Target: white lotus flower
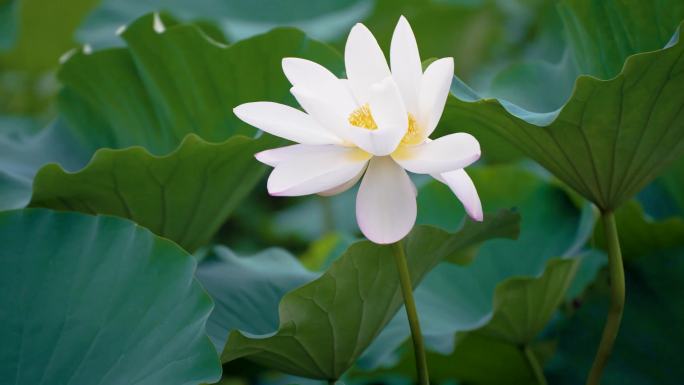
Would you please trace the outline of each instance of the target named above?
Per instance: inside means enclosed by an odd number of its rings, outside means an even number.
[[[472,181],[463,169],[480,158],[479,142],[468,133],[454,133],[430,141],[429,136],[435,129],[443,111],[453,76],[453,58],[434,60],[423,73],[415,37],[407,20],[402,15],[392,37],[390,55],[391,71],[375,38],[363,24],[353,26],[346,43],[345,52],[346,79],[339,79],[320,64],[297,58],[284,58],[282,64],[284,72],[292,85],[291,92],[306,113],[286,105],[269,102],[246,103],[235,108],[234,112],[243,121],[269,133],[299,143],[261,152],[256,156],[259,161],[274,167],[267,184],[269,194],[276,196],[295,196],[311,194],[332,195],[348,189],[363,177],[356,200],[356,217],[361,231],[371,241],[383,244],[396,242],[408,234],[416,220],[416,189],[406,171],[421,174],[429,174],[450,187],[473,219],[482,221],[482,209],[477,192]]]

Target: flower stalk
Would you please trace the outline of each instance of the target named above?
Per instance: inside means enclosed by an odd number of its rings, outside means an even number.
[[[586,385],[599,385],[601,377],[612,351],[614,343],[618,333],[624,308],[625,300],[625,283],[623,263],[614,213],[610,211],[602,212],[603,225],[608,251],[609,272],[611,296],[611,302],[601,340],[590,372],[587,380]]]
[[[413,295],[413,288],[407,263],[405,252],[401,240],[393,244],[394,256],[399,276],[406,312],[409,322],[413,345],[419,385],[429,385],[429,378],[426,355],[422,333],[421,332],[419,320]]]

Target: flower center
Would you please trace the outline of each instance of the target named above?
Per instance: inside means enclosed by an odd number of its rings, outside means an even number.
[[[410,112],[408,115],[408,128],[406,133],[402,139],[401,143],[407,145],[417,144],[415,143],[420,140],[419,129],[417,121],[413,115]]]
[[[348,120],[350,124],[356,127],[371,130],[379,129],[372,115],[369,104],[367,103],[356,109],[349,115]],[[421,141],[420,128],[416,119],[411,113],[408,113],[407,120],[408,118],[408,126],[407,131],[401,140],[401,144],[406,145],[413,145],[417,144]]]
[[[348,118],[349,123],[353,126],[370,130],[376,130],[378,127],[371,113],[370,108],[368,102],[352,112]]]

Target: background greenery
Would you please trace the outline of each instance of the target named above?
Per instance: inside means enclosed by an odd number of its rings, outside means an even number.
[[[407,243],[433,382],[469,384],[536,384],[529,355],[541,363],[550,384],[581,384],[592,361],[608,304],[603,236],[596,208],[615,209],[625,262],[627,302],[622,329],[604,378],[604,384],[680,384],[684,371],[679,363],[684,337],[684,169],[684,45],[677,40],[684,4],[677,0],[338,0],[334,1],[102,0],[0,0],[0,318],[1,324],[0,377],[35,383],[188,383],[211,382],[281,384],[314,381],[299,377],[340,378],[346,383],[407,383],[415,378],[406,322],[385,250],[362,242],[353,216],[354,190],[335,197],[270,198],[265,187],[266,168],[253,159],[254,152],[282,144],[279,139],[256,133],[233,116],[231,107],[252,100],[273,100],[295,105],[280,67],[281,57],[309,57],[343,76],[342,50],[347,32],[356,21],[366,22],[386,51],[398,16],[404,14],[413,26],[423,58],[454,56],[456,80],[438,135],[460,130],[474,133],[482,142],[483,158],[471,171],[488,216],[484,226],[465,225],[462,207],[443,184],[419,178],[419,224]],[[139,344],[118,337],[147,335]],[[165,352],[145,365],[138,358]],[[267,339],[253,337],[278,332]]]

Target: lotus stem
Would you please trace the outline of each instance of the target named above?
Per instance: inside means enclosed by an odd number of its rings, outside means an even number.
[[[547,385],[547,381],[543,372],[543,368],[540,364],[536,356],[532,350],[529,345],[525,345],[523,349],[527,360],[536,380],[537,385]]]
[[[409,322],[412,338],[419,385],[429,385],[429,377],[423,337],[421,332],[419,320],[413,295],[413,288],[407,263],[405,252],[400,240],[393,245],[395,260],[399,276],[406,312]]]
[[[614,343],[618,333],[624,308],[625,300],[625,284],[624,271],[618,235],[614,213],[610,211],[602,212],[603,225],[608,251],[608,261],[611,295],[611,302],[600,343],[590,372],[586,384],[589,385],[599,385],[605,367],[612,351]]]

